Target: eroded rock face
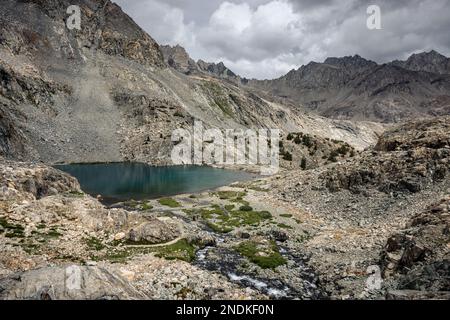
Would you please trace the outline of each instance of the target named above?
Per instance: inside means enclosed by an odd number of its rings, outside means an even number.
[[[0,188],[2,188],[0,195],[0,199],[7,200],[7,198],[14,194],[18,195],[21,194],[27,197],[32,197],[38,199],[42,198],[46,196],[53,195],[60,193],[81,193],[80,185],[76,179],[56,169],[47,166],[36,164],[12,162],[13,161],[2,161],[0,164]]]
[[[69,1],[47,1],[39,1],[31,0],[23,1],[5,0],[3,4],[6,12],[17,14],[17,10],[28,13],[24,15],[19,15],[13,26],[10,20],[8,25],[4,19],[2,27],[6,29],[4,36],[4,43],[18,54],[27,51],[44,51],[57,53],[61,56],[77,60],[83,58],[83,47],[96,50],[98,49],[111,56],[120,56],[147,65],[158,67],[165,66],[158,44],[125,14],[118,5],[108,0],[102,1],[89,1],[85,0]],[[69,29],[65,28],[62,17],[70,5],[76,5],[80,6],[83,19],[82,21],[83,27],[79,32],[71,33]],[[45,31],[30,28],[35,21],[40,21]],[[28,22],[24,19],[34,20]]]
[[[198,71],[198,67],[194,60],[190,58],[190,57],[184,48],[178,45],[173,47],[166,45],[165,46],[161,46],[161,50],[163,54],[164,59],[169,66],[182,73],[188,74],[193,72]]]
[[[331,191],[336,191],[343,189],[358,192],[365,189],[372,188],[386,193],[397,192],[408,192],[415,193],[420,191],[428,185],[438,181],[442,181],[448,174],[450,155],[450,117],[443,117],[434,119],[409,123],[384,133],[374,150],[369,150],[362,153],[360,158],[352,161],[350,166],[347,162],[325,172],[322,177],[327,188]]]
[[[9,300],[14,300],[18,299],[23,300],[123,300],[144,299],[147,297],[138,291],[133,287],[120,275],[102,268],[74,265],[66,265],[68,266],[49,267],[37,269],[21,273],[14,274],[6,278],[0,280],[0,299]]]
[[[29,142],[27,138],[23,133],[16,123],[16,119],[17,115],[14,115],[0,100],[0,157],[4,157],[9,158],[14,157],[17,159],[22,159],[31,157],[35,156],[34,150],[29,146]],[[23,118],[23,113],[18,116]]]

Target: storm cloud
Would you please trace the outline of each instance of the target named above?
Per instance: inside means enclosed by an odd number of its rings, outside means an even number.
[[[413,53],[435,49],[448,57],[450,53],[450,0],[315,0],[117,0],[113,0],[145,30],[161,44],[181,44],[193,58],[213,62],[223,61],[229,68],[242,76],[253,78],[275,78],[312,61],[320,62],[331,56],[341,56],[357,54],[380,63],[396,59],[404,59]],[[382,30],[369,30],[366,25],[367,17],[367,7],[374,4],[381,8]]]

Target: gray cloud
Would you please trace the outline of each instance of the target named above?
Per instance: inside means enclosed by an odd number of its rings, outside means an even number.
[[[311,61],[323,61],[326,57],[358,54],[378,62],[384,62],[399,58],[403,59],[415,52],[434,49],[448,56],[450,52],[450,0],[444,0],[307,0],[150,0],[114,0],[140,25],[161,44],[179,44],[185,47],[193,58],[216,62],[223,61],[235,72],[247,77],[266,78],[274,78]],[[366,9],[371,4],[376,4],[380,6],[382,14],[382,30],[368,30],[366,26]]]

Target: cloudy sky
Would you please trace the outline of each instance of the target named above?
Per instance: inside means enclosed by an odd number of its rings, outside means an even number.
[[[195,60],[200,59],[211,62],[223,61],[231,70],[245,77],[262,79],[278,77],[295,68],[312,61],[322,62],[326,57],[358,54],[378,62],[384,62],[395,59],[403,59],[415,52],[434,49],[450,57],[450,0],[225,0],[114,0],[144,29],[161,44],[181,44]],[[367,7],[372,4],[378,5],[381,10],[382,30],[369,30],[366,25],[367,17]]]

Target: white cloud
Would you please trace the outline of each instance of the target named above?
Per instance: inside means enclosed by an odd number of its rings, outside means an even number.
[[[240,4],[236,4],[232,3],[226,1],[222,3],[218,9],[213,13],[210,19],[210,27],[217,30],[228,30],[230,33],[239,34],[251,26],[252,13],[249,5],[245,3]]]
[[[181,0],[115,0],[153,37],[161,44],[181,44],[193,58],[214,62],[222,61],[231,69],[242,76],[262,78],[274,78],[311,61],[322,61],[327,57],[359,54],[364,57],[380,62],[405,57],[414,52],[435,49],[446,55],[450,54],[450,0],[376,0],[382,11],[382,30],[369,31],[366,27],[366,8],[373,1],[365,0],[206,0],[185,1]]]

